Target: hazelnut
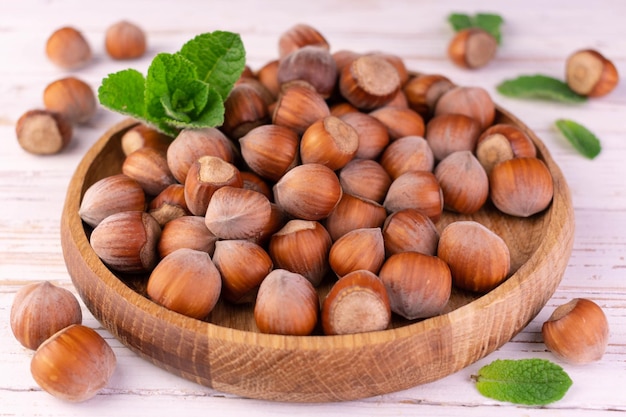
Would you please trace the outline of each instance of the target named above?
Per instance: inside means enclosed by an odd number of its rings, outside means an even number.
[[[240,171],[241,178],[243,183],[242,188],[247,189],[258,192],[264,195],[271,201],[273,201],[273,196],[272,191],[269,184],[257,174],[249,171]]]
[[[126,211],[110,215],[100,222],[94,229],[90,237],[90,243],[94,251],[104,263],[114,270],[122,272],[137,273],[151,271],[158,262],[158,257],[156,248],[161,234],[161,229],[157,221],[149,213],[138,211]]]
[[[94,329],[78,324],[74,324],[57,332],[39,346],[32,359],[30,367],[33,378],[41,388],[55,397],[72,402],[79,402],[87,400],[93,397],[103,388],[107,385],[116,368],[116,358],[114,352],[104,339]]]
[[[425,131],[425,126],[423,118],[416,112],[410,108],[398,107],[387,104],[368,113],[381,122],[387,128],[391,142],[399,138],[409,136],[423,136]]]
[[[489,174],[495,165],[502,161],[516,157],[536,157],[537,154],[535,145],[527,134],[522,130],[515,126],[507,124],[496,124],[488,128],[479,136],[475,150],[476,156],[487,173]]]
[[[472,152],[468,151],[458,151],[450,154],[440,161],[434,171],[436,177],[443,192],[444,208],[458,213],[469,214],[477,212],[485,203],[489,196],[489,179],[484,169]]]
[[[326,49],[330,49],[329,43],[319,31],[310,25],[300,23],[293,26],[288,29],[280,35],[278,48],[279,50],[279,57],[282,58],[288,55],[299,48],[309,45],[321,47]]]
[[[382,231],[378,226],[373,228],[366,228],[356,229],[348,232],[335,241],[331,247],[329,254],[329,263],[332,270],[340,278],[356,270],[367,270],[377,274],[384,261],[385,253]]]
[[[293,51],[280,59],[277,71],[278,84],[282,84],[290,81],[301,80],[308,82],[322,97],[327,98],[334,92],[337,79],[337,66],[335,61],[328,48],[319,46],[307,45]]]
[[[243,82],[235,85],[230,92],[224,103],[225,110],[224,115],[224,121],[221,128],[227,136],[233,139],[240,138],[256,127],[267,124],[270,119],[270,115],[267,101],[257,87],[251,85],[251,82]]]
[[[10,312],[10,325],[15,338],[25,347],[35,350],[47,339],[58,331],[72,324],[80,324],[82,320],[82,314],[80,306],[75,296],[68,290],[46,281],[24,285],[16,294]]]
[[[386,254],[388,256],[402,252],[417,252],[429,255],[436,255],[439,238],[439,233],[434,223],[429,217],[417,210],[409,208],[392,213],[386,219],[383,225],[382,230]]]
[[[349,334],[378,331],[387,329],[391,319],[391,313],[389,299],[384,284],[375,274],[369,271],[359,270],[346,275],[335,283],[326,297],[322,306],[322,325],[324,333],[328,335]]]
[[[342,191],[338,178],[334,171],[324,165],[311,163],[297,166],[289,171],[274,185],[273,189],[275,200],[279,207],[290,216],[306,220],[320,220],[326,218],[333,210],[341,199]]]
[[[146,50],[146,36],[143,30],[137,25],[127,21],[120,21],[110,26],[107,30],[105,36],[105,49],[110,57],[117,60],[133,59],[143,56]]]
[[[356,154],[359,143],[359,136],[354,128],[339,118],[334,116],[328,116],[315,122],[305,130],[300,141],[300,157],[303,164],[316,163],[324,165],[334,171],[338,170],[344,166],[353,159]]]
[[[454,64],[462,68],[477,69],[485,66],[492,60],[496,53],[498,45],[497,41],[491,34],[484,30],[476,27],[464,29],[456,33],[449,45],[448,50],[448,55]]]
[[[360,113],[358,109],[349,103],[344,101],[339,101],[341,102],[336,102],[330,105],[330,114],[337,117],[341,117],[349,113],[353,113],[366,114],[364,113]]]
[[[275,99],[278,95],[280,90],[280,86],[277,75],[278,70],[279,60],[275,59],[268,62],[264,65],[257,71],[256,76],[259,81],[272,95]]]
[[[339,171],[339,179],[344,193],[381,203],[383,202],[392,181],[386,170],[377,161],[366,159],[354,159],[345,166]]]
[[[172,137],[168,136],[149,126],[144,124],[138,124],[125,132],[121,139],[122,151],[126,156],[140,148],[146,147],[150,147],[162,152],[166,152],[173,139]]]
[[[93,227],[97,226],[103,219],[113,214],[125,211],[143,211],[146,207],[146,198],[143,189],[139,183],[125,174],[118,174],[103,178],[91,185],[84,193],[79,209],[79,215],[83,221]]]
[[[354,158],[365,159],[374,159],[378,158],[390,141],[389,134],[386,126],[376,118],[368,114],[360,112],[356,109],[356,111],[351,111],[339,116],[341,120],[347,123],[354,128],[358,136],[358,147]],[[349,106],[353,106],[348,103],[343,103]]]
[[[239,140],[241,150],[241,154],[248,167],[254,172],[263,178],[273,181],[278,181],[287,171],[295,166],[299,161],[299,147],[300,139],[297,133],[292,129],[282,126],[271,124],[255,127]]]
[[[168,186],[151,201],[148,207],[148,213],[152,215],[157,221],[161,227],[174,219],[191,214],[187,206],[184,194],[184,185],[176,183]]]
[[[93,90],[87,83],[75,77],[67,77],[55,81],[49,84],[45,89],[43,95],[43,102],[47,110],[62,114],[71,123],[86,123],[92,118],[97,109],[97,102]]]
[[[481,126],[476,120],[468,116],[460,114],[444,114],[433,117],[427,124],[425,136],[436,160],[440,161],[452,152],[464,150],[474,152],[477,140],[481,133]]]
[[[600,53],[594,50],[588,49],[578,51],[568,57],[566,64],[566,81],[569,87],[578,94],[591,97],[596,97],[603,96],[611,92],[617,85],[620,77],[614,64]]]
[[[394,66],[382,56],[372,55],[364,55],[356,58],[349,64],[344,67],[340,74],[339,83],[339,88],[342,96],[351,104],[360,109],[369,110],[384,106],[386,104],[394,98],[401,85],[400,75]]]
[[[484,89],[480,87],[455,87],[442,95],[439,99],[435,108],[435,116],[443,114],[449,114],[453,113],[462,114],[471,117],[477,121],[480,125],[481,131],[492,125],[495,118],[495,105],[488,92]]]
[[[403,88],[409,107],[418,113],[424,118],[430,118],[440,97],[446,92],[453,88],[454,84],[447,78],[439,74],[421,74],[412,78],[405,84]]]
[[[283,269],[300,274],[310,281],[314,286],[318,286],[329,271],[328,256],[332,242],[331,238],[328,232],[319,222],[294,219],[286,223],[284,227],[272,235],[269,244],[269,253],[274,263],[276,268]]]
[[[582,298],[576,298],[556,308],[550,317],[542,326],[542,334],[544,342],[550,351],[559,358],[569,363],[582,364],[600,360],[604,353],[608,344],[609,334],[609,325],[606,317],[601,307],[591,300]]]
[[[146,292],[152,300],[168,309],[193,318],[203,319],[212,311],[218,300],[222,286],[220,274],[207,252],[183,248],[174,251],[162,259],[151,273],[147,283]]]
[[[451,294],[452,282],[450,269],[447,264],[438,257],[415,252],[402,252],[390,256],[381,267],[379,276],[386,288],[390,303],[391,311],[408,319],[427,318],[440,314],[446,306]]]
[[[169,186],[176,183],[176,179],[173,176],[169,168],[166,158],[166,154],[154,148],[144,147],[138,149],[125,157],[122,167],[122,173],[132,178],[139,183],[143,190],[149,195],[156,196]]]
[[[16,124],[16,134],[19,145],[26,151],[33,154],[42,155],[56,154],[66,147],[71,140],[73,132],[72,126],[68,120],[63,116],[57,113],[45,110],[30,110],[23,114],[18,120]]]
[[[222,294],[225,299],[234,303],[241,303],[253,301],[256,295],[255,291],[264,279],[273,269],[273,264],[272,260],[266,251],[256,243],[246,240],[220,240],[215,243],[215,250],[212,259],[222,278]]]
[[[46,45],[46,53],[51,62],[64,69],[76,69],[84,66],[91,61],[92,57],[91,48],[81,32],[71,27],[63,27],[52,33],[48,39]]]
[[[254,318],[259,331],[263,333],[306,336],[312,333],[318,321],[319,309],[319,299],[316,291],[312,284],[302,275],[281,269],[275,269],[266,276],[259,288],[254,309]]]
[[[439,219],[443,211],[444,202],[441,188],[436,177],[432,172],[424,171],[410,171],[401,175],[393,181],[386,196],[383,205],[389,213],[409,208],[415,209],[423,213],[436,223]]]
[[[489,174],[490,198],[494,205],[501,211],[507,214],[520,217],[529,217],[546,209],[552,201],[554,190],[552,175],[546,165],[539,158],[514,158],[502,162],[496,165]]]
[[[301,134],[311,125],[318,120],[330,115],[330,111],[328,105],[323,97],[312,88],[308,86],[300,84],[295,84],[283,90],[277,100],[272,117],[272,123],[278,125],[290,128]]]
[[[435,160],[433,152],[427,141],[422,136],[406,136],[393,141],[385,150],[379,159],[380,163],[392,180],[409,171],[432,171],[435,164]]]
[[[441,233],[437,252],[437,256],[447,263],[451,271],[453,284],[459,288],[479,293],[485,293],[493,289],[506,279],[510,271],[510,253],[508,247],[501,237],[480,223],[473,221],[456,221],[445,227]]]
[[[335,208],[328,216],[325,221],[325,225],[333,241],[335,241],[348,232],[356,229],[365,228],[374,228],[381,227],[387,215],[385,208],[380,204],[374,201],[351,195],[344,192],[341,199]]]
[[[185,215],[172,220],[166,223],[163,228],[159,239],[157,249],[161,259],[178,249],[185,248],[206,252],[212,256],[215,248],[215,243],[218,238],[206,227],[204,217],[200,216],[193,216]]]

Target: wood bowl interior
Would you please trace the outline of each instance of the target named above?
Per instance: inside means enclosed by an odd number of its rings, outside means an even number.
[[[395,315],[389,330],[342,336],[322,336],[321,332],[305,337],[259,334],[254,322],[251,305],[239,306],[220,301],[206,321],[188,318],[157,305],[145,295],[146,276],[124,276],[110,272],[89,246],[89,229],[78,216],[78,209],[85,190],[97,180],[120,172],[124,156],[121,147],[121,136],[136,122],[127,120],[111,128],[87,153],[76,170],[69,186],[62,218],[61,233],[63,251],[69,273],[78,292],[91,312],[115,336],[131,349],[149,361],[175,374],[218,390],[253,398],[298,402],[340,401],[367,397],[397,391],[442,378],[473,363],[507,342],[533,319],[556,290],[567,265],[573,244],[574,220],[570,194],[565,179],[544,145],[523,123],[503,109],[498,108],[497,122],[513,124],[523,129],[536,144],[539,157],[548,165],[554,179],[554,196],[551,205],[543,212],[526,219],[516,218],[501,213],[489,204],[473,215],[458,215],[446,212],[437,225],[440,230],[450,222],[461,219],[476,220],[500,235],[510,248],[513,273],[502,285],[483,296],[455,290],[444,314],[424,320],[408,321]],[[330,277],[321,289],[321,298],[333,283]]]

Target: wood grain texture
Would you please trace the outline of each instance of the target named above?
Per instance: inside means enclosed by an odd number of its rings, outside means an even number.
[[[159,306],[147,298],[141,284],[134,284],[108,270],[88,244],[88,232],[78,215],[81,198],[87,188],[101,178],[119,173],[123,158],[120,142],[122,134],[135,123],[129,119],[112,128],[88,151],[78,167],[68,188],[61,226],[61,241],[67,266],[73,282],[88,308],[105,327],[131,349],[155,364],[183,377],[218,390],[247,397],[282,401],[305,402],[345,401],[394,392],[445,377],[475,362],[507,342],[534,318],[557,288],[572,250],[574,230],[574,217],[569,188],[560,170],[541,141],[519,120],[500,108],[497,122],[514,124],[526,131],[538,148],[538,156],[547,164],[553,177],[555,192],[551,206],[541,213],[526,219],[504,215],[489,205],[472,215],[446,214],[438,224],[439,229],[457,219],[473,219],[492,229],[506,241],[511,252],[513,275],[496,289],[481,297],[455,293],[449,302],[448,313],[422,321],[394,324],[387,331],[339,336],[310,336],[304,337],[269,335],[256,332],[251,307],[234,306],[223,301],[206,322],[185,317]]]

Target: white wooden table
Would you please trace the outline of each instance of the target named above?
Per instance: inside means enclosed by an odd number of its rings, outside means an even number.
[[[323,415],[538,416],[605,416],[626,413],[626,135],[626,82],[608,96],[579,106],[507,99],[494,90],[498,82],[522,74],[541,73],[562,78],[565,58],[573,51],[588,46],[602,51],[626,76],[626,3],[621,0],[528,0],[521,2],[467,2],[415,0],[393,1],[364,0],[336,1],[160,1],[0,0],[0,416],[261,415]],[[334,50],[384,51],[402,56],[411,70],[443,73],[459,84],[482,86],[492,93],[498,103],[521,118],[545,142],[569,182],[575,207],[576,225],[574,249],[562,283],[546,306],[521,334],[487,357],[447,378],[409,390],[352,402],[324,404],[281,404],[240,398],[188,382],[157,368],[135,355],[100,326],[83,304],[84,324],[96,328],[114,348],[119,365],[109,385],[95,398],[82,404],[68,404],[41,391],[31,378],[28,365],[32,354],[14,339],[9,326],[9,312],[15,292],[26,283],[45,279],[74,291],[64,265],[59,238],[60,216],[68,182],[80,158],[108,127],[123,117],[100,109],[90,124],[76,129],[73,144],[58,156],[38,157],[26,153],[16,144],[14,124],[23,111],[42,106],[42,91],[49,82],[72,73],[97,88],[104,75],[131,66],[145,72],[153,54],[174,51],[195,34],[221,29],[240,33],[247,47],[249,64],[254,70],[277,55],[278,34],[299,21],[311,24],[326,36]],[[563,400],[543,408],[521,407],[484,398],[476,390],[469,377],[482,366],[498,358],[547,358],[557,362],[541,341],[540,327],[556,306],[576,297],[588,297],[602,306],[610,322],[611,333],[609,347],[602,361],[581,367],[561,363],[575,382]],[[445,18],[451,12],[493,11],[504,16],[503,43],[490,66],[474,72],[455,68],[444,54],[452,32]],[[84,32],[96,54],[93,64],[77,72],[61,71],[48,62],[44,54],[44,42],[53,30],[71,24]],[[106,57],[103,47],[104,30],[121,18],[133,20],[148,32],[149,50],[145,58],[131,62],[114,62]],[[578,154],[554,131],[553,122],[560,117],[575,119],[599,135],[604,148],[600,156],[591,162]]]

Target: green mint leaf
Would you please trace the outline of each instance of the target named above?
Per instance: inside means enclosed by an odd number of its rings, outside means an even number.
[[[529,405],[545,405],[560,400],[572,385],[572,381],[565,371],[559,366],[547,360],[539,359],[524,359],[520,360],[497,360],[479,370],[478,375],[473,377],[476,381],[476,386],[481,395],[500,401]]]
[[[538,74],[536,75],[526,75],[510,80],[506,80],[497,86],[498,92],[503,95],[516,98],[521,98],[542,99],[570,103],[581,103],[587,101],[586,97],[579,95],[570,89],[566,83],[558,79],[543,75]]]
[[[555,124],[558,129],[579,153],[590,159],[594,159],[601,151],[601,145],[599,139],[590,131],[585,127],[571,120],[558,119]]]
[[[462,13],[453,13],[448,16],[448,21],[455,32],[474,27],[482,29],[491,34],[496,40],[499,45],[501,42],[501,26],[504,22],[504,19],[499,15],[491,13],[477,13],[476,15],[472,16]]]
[[[144,103],[144,98],[145,80],[143,75],[138,71],[131,69],[127,69],[116,73],[110,74],[103,80],[101,85],[98,90],[98,99],[102,105],[112,110],[128,116],[144,119],[146,115],[146,111]]]
[[[469,15],[460,13],[453,13],[448,16],[448,21],[452,26],[454,31],[457,32],[468,28],[473,27],[472,20]]]
[[[190,61],[194,63],[197,69],[199,79],[207,83],[221,95],[225,101],[234,84],[243,72],[245,65],[245,50],[240,36],[231,32],[215,31],[214,32],[202,34],[187,42],[181,49],[179,53]]]
[[[203,111],[192,120],[187,122],[174,118],[165,121],[170,127],[179,129],[186,128],[199,128],[211,126],[219,126],[223,124],[225,111],[224,102],[219,94],[212,87],[207,89],[206,104]]]
[[[474,26],[481,28],[491,34],[496,40],[499,45],[501,41],[501,26],[504,21],[502,17],[496,14],[484,13],[477,13],[474,18]]]

